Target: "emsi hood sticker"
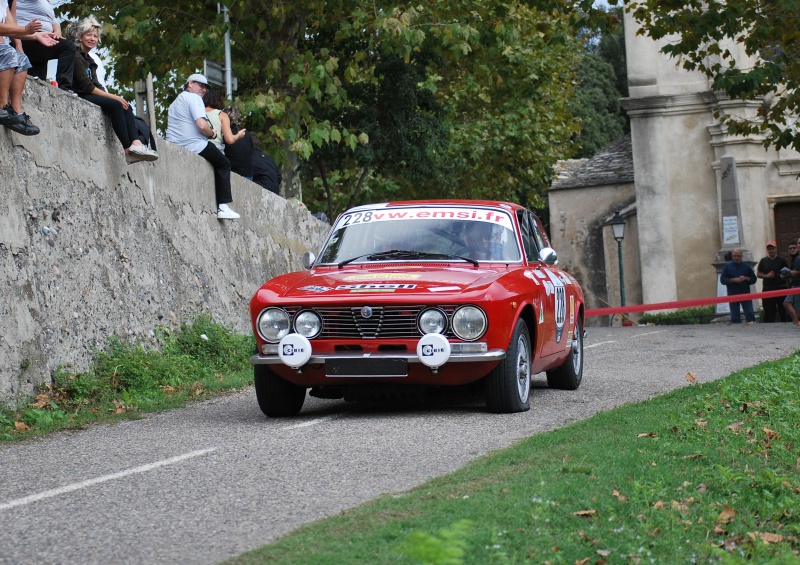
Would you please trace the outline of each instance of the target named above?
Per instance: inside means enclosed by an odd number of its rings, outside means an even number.
[[[364,283],[358,284],[338,285],[335,290],[348,290],[352,292],[393,292],[396,290],[411,290],[416,288],[417,284],[387,283]]]

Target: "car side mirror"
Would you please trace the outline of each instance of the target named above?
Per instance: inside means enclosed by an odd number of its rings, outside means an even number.
[[[314,262],[316,258],[315,254],[311,252],[305,252],[302,257],[302,263],[305,269],[310,269]]]
[[[549,247],[544,247],[539,253],[539,260],[549,266],[557,265],[558,259],[555,250]]]

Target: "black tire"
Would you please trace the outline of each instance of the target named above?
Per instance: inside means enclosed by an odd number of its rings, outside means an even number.
[[[257,399],[260,409],[268,417],[289,417],[297,415],[303,406],[306,394],[306,388],[296,385],[285,380],[272,371],[268,365],[254,365],[254,380]]]
[[[574,342],[567,357],[562,365],[554,369],[547,372],[547,380],[549,388],[564,390],[575,390],[579,387],[582,380],[583,362],[583,333],[581,320],[579,319],[575,327]]]
[[[498,413],[510,413],[523,412],[530,409],[531,368],[531,342],[529,332],[524,320],[519,319],[507,350],[506,358],[486,377],[486,402],[488,411]]]

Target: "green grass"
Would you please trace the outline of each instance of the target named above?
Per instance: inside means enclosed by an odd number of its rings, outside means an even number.
[[[400,495],[388,495],[340,515],[304,527],[271,544],[228,561],[234,565],[257,564],[426,563],[446,564],[564,563],[800,563],[800,356],[765,364],[710,384],[694,385],[642,403],[625,406],[559,430],[534,436],[511,448],[486,455],[453,474],[435,479]]]
[[[200,316],[193,323],[182,325],[179,331],[171,332],[165,328],[159,328],[157,334],[158,347],[149,349],[140,344],[131,344],[113,337],[105,349],[96,353],[88,372],[75,374],[60,370],[56,372],[52,383],[41,388],[35,398],[19,407],[0,408],[0,441],[17,440],[58,430],[80,428],[94,422],[106,422],[125,418],[138,417],[143,413],[182,406],[193,400],[204,399],[227,390],[240,388],[252,383],[252,368],[248,362],[256,344],[251,336],[241,335],[213,322],[209,316]]]

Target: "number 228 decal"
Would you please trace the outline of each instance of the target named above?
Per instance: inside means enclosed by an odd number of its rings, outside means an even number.
[[[554,295],[554,305],[556,328],[556,342],[559,343],[562,337],[566,318],[566,293],[563,281],[555,274],[548,270],[546,272],[550,280],[544,283],[548,296]]]

